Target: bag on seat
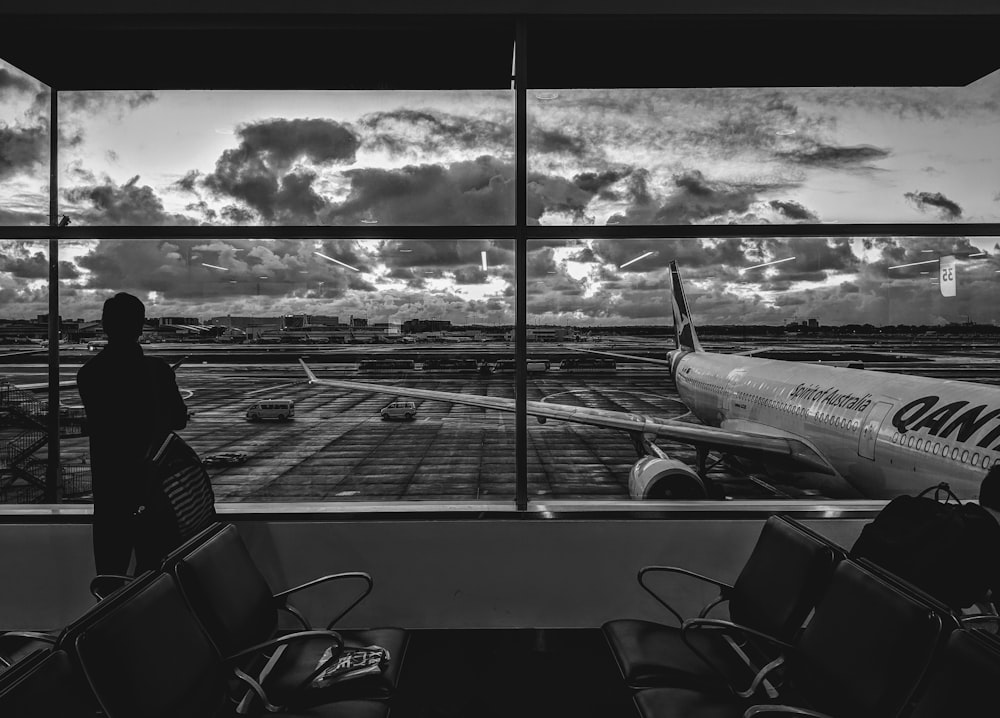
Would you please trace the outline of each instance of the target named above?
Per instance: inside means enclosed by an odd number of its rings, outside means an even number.
[[[162,441],[150,448],[144,466],[142,479],[145,483],[142,492],[142,501],[135,514],[136,544],[137,560],[141,568],[154,568],[163,557],[215,521],[214,494],[209,477],[196,452],[176,433],[170,431]]]
[[[945,482],[924,490],[916,496],[900,496],[891,500],[872,522],[864,527],[851,552],[855,558],[865,558],[915,585],[954,609],[966,607],[984,598],[992,581],[992,573],[982,560],[984,549],[988,554],[1000,546],[1000,527],[989,513],[974,503],[962,504]]]

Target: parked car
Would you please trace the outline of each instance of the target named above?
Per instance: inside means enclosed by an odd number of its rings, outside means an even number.
[[[380,409],[380,413],[383,420],[396,419],[404,419],[409,420],[414,419],[417,411],[416,403],[412,401],[396,401]]]

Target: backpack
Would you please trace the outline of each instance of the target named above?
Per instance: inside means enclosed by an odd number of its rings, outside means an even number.
[[[140,505],[134,513],[136,562],[138,571],[157,567],[167,554],[216,520],[215,499],[209,476],[196,452],[174,432],[169,432],[162,442],[151,446],[143,465]]]
[[[984,553],[992,555],[1000,545],[1000,527],[989,513],[975,503],[962,504],[945,482],[926,489],[916,496],[899,496],[891,500],[872,522],[864,527],[851,552],[854,558],[866,558],[911,583],[956,610],[984,599],[993,581],[993,572],[986,567],[982,558]],[[933,497],[927,496],[933,490]]]

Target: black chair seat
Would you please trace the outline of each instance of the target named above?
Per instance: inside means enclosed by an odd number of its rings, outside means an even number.
[[[360,648],[375,645],[388,649],[391,659],[380,674],[357,677],[327,686],[300,690],[299,686],[317,666],[323,653],[330,644],[328,639],[309,640],[289,645],[283,653],[271,675],[263,684],[274,703],[283,705],[308,706],[323,702],[361,698],[375,698],[384,699],[391,696],[396,687],[409,635],[405,630],[396,628],[378,628],[368,630],[342,632],[346,648]]]
[[[610,644],[626,684],[633,688],[665,686],[684,686],[699,690],[712,692],[728,690],[726,681],[682,641],[680,628],[638,619],[619,619],[604,624],[602,630]],[[702,633],[691,636],[692,644],[742,686],[749,684],[754,675],[719,634]]]
[[[341,702],[296,710],[294,714],[295,718],[384,718],[388,716],[389,709],[387,704],[375,701],[347,700]],[[286,714],[268,714],[279,718]]]
[[[640,714],[644,718],[742,718],[746,706],[740,703],[734,702],[732,698],[683,688],[664,687],[647,689],[635,694],[634,700]]]

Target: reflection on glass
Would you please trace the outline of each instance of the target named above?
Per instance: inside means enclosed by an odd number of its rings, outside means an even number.
[[[175,372],[191,416],[183,435],[208,463],[218,501],[264,501],[512,500],[514,495],[514,416],[463,405],[408,396],[406,388],[513,398],[513,379],[480,370],[500,357],[511,355],[513,242],[507,241],[352,241],[127,240],[68,242],[61,245],[65,269],[60,295],[63,317],[80,317],[79,329],[67,334],[62,359],[71,374],[102,346],[99,317],[104,299],[121,290],[133,293],[145,302],[147,317],[142,349],[181,365]],[[62,441],[66,464],[87,465],[89,447],[83,438]],[[300,357],[320,379],[367,383],[368,388],[308,385]]]
[[[691,318],[703,348],[712,353],[788,360],[789,372],[805,364],[867,369],[864,382],[875,372],[964,381],[993,388],[1000,384],[997,360],[1000,355],[1000,253],[996,237],[952,238],[879,237],[689,239],[685,240],[587,240],[530,242],[528,260],[528,325],[529,398],[567,407],[587,407],[642,418],[700,423],[678,393],[666,359],[675,346],[669,263],[675,260],[682,276]],[[536,499],[641,498],[644,484],[629,481],[642,456],[656,455],[640,433],[564,421],[529,422],[529,496]],[[710,494],[739,498],[856,496],[860,490],[825,478],[754,463],[716,463],[715,453],[707,461]],[[729,388],[728,382],[742,380],[728,373],[718,387],[720,416],[736,411],[731,402],[762,406],[793,418],[794,425],[808,421],[860,436],[865,415],[837,409],[869,407],[861,400],[816,408],[778,390],[771,395],[760,386]],[[686,467],[698,467],[698,457],[692,444],[661,437],[653,441],[666,457]],[[1000,408],[991,404],[977,420],[981,434]],[[967,494],[970,490],[954,467],[938,467]],[[977,490],[982,457],[965,462]],[[830,386],[806,386],[799,395],[810,400]],[[859,457],[859,439],[851,439],[846,456]],[[921,430],[946,429],[929,421]],[[886,493],[902,490],[887,480]],[[843,377],[847,391],[856,374]],[[994,461],[995,450],[981,455]],[[887,444],[893,432],[887,420]],[[954,297],[942,284],[952,283]]]
[[[155,92],[73,92],[60,94],[60,127],[62,136],[73,139],[62,146],[64,172],[60,178],[64,210],[76,224],[103,225],[497,225],[514,223],[513,160],[513,93],[508,91],[416,92],[321,92],[159,91]]]
[[[1000,172],[1000,70],[966,87],[740,88],[530,91],[527,95],[529,112],[529,220],[544,224],[723,224],[937,222],[997,222],[1000,216],[996,178]]]
[[[28,503],[42,501],[47,465],[47,366],[45,352],[48,328],[48,264],[47,243],[3,239],[0,243],[0,503]]]
[[[39,225],[48,223],[50,93],[47,86],[0,59],[0,225]]]

